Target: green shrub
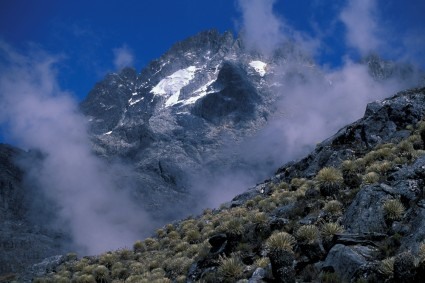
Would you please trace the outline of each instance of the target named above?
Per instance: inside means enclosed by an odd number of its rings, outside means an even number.
[[[397,199],[391,199],[384,202],[383,207],[384,212],[386,219],[391,220],[397,220],[401,219],[404,213],[405,209],[402,203]]]
[[[266,223],[268,218],[267,219],[267,215],[263,212],[255,212],[252,217],[252,222],[256,224],[262,224]]]
[[[381,273],[388,277],[392,276],[394,271],[394,266],[395,258],[393,257],[389,257],[391,258],[387,258],[381,261],[378,268]]]
[[[131,273],[131,274],[135,275],[139,275],[144,273],[148,271],[146,266],[143,264],[139,262],[134,262],[130,264],[129,269]]]
[[[321,276],[321,281],[319,282],[326,283],[339,283],[344,282],[339,278],[338,274],[331,272],[324,272]]]
[[[233,218],[223,223],[222,224],[220,230],[227,233],[235,235],[241,235],[243,234],[245,230],[243,221],[239,218]]]
[[[133,244],[133,251],[136,253],[143,252],[147,249],[146,248],[143,242],[139,240]],[[109,254],[110,255],[105,255],[104,258],[105,261],[109,261],[108,260],[113,258],[113,256]]]
[[[343,178],[342,174],[338,169],[331,167],[325,167],[319,171],[315,178],[315,180],[318,185],[320,189],[321,194],[324,196],[330,196],[336,194],[340,188],[343,183]]]
[[[82,275],[77,278],[76,277],[76,282],[79,283],[96,283],[96,281],[93,275],[89,274],[84,274]]]
[[[186,235],[184,239],[185,240],[189,243],[191,244],[198,243],[202,241],[202,236],[200,232],[196,229],[191,230],[187,231],[186,230]]]
[[[321,232],[322,236],[326,238],[330,238],[332,237],[336,234],[344,232],[344,227],[336,223],[325,223],[321,228]]]
[[[290,187],[292,191],[293,189],[294,191],[301,187],[306,181],[306,179],[302,178],[293,178],[290,183]]]
[[[283,250],[292,251],[293,247],[293,246],[296,242],[294,237],[291,235],[285,232],[276,232],[269,237],[266,242],[266,246],[271,250]]]
[[[241,262],[239,258],[233,255],[234,256],[228,257],[220,257],[220,264],[218,270],[219,275],[225,279],[225,281],[232,282],[236,282],[242,275],[244,270],[244,266],[242,262]]]
[[[92,273],[96,281],[96,282],[103,283],[107,283],[109,278],[109,271],[107,267],[103,265],[97,265],[99,266],[95,267]]]
[[[179,275],[185,275],[188,271],[190,266],[193,262],[192,260],[184,256],[180,257],[174,258],[171,258],[165,262],[165,270],[174,277],[176,277]]]
[[[314,225],[304,225],[299,228],[296,233],[296,237],[299,241],[304,242],[311,244],[315,242],[319,239],[319,229]]]
[[[387,161],[378,161],[380,162],[376,162],[372,163],[368,168],[367,166],[366,172],[376,172],[380,174],[384,174],[391,169],[392,169],[393,165],[391,162]]]
[[[332,200],[328,202],[327,202],[324,207],[323,210],[328,213],[332,215],[338,215],[342,214],[342,203],[336,200]]]
[[[255,260],[254,265],[254,266],[262,268],[266,268],[270,263],[270,261],[269,257],[262,257]]]
[[[341,168],[342,172],[349,173],[356,173],[358,169],[357,165],[354,161],[350,160],[344,160],[341,165]]]
[[[369,172],[363,176],[363,183],[366,184],[373,184],[378,182],[380,178],[380,175],[375,172]]]

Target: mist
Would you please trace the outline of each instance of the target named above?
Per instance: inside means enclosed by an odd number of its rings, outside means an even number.
[[[345,45],[349,47],[347,54],[343,54],[342,64],[337,67],[322,66],[312,63],[326,46],[321,37],[326,32],[318,30],[316,37],[302,33],[287,24],[284,18],[275,14],[273,10],[274,0],[238,0],[241,15],[241,36],[248,50],[258,52],[265,58],[271,59],[276,52],[288,43],[294,44],[294,48],[287,53],[285,61],[274,67],[273,74],[265,75],[266,85],[277,85],[274,94],[277,98],[274,104],[275,110],[268,119],[266,126],[254,135],[239,143],[229,145],[223,150],[225,155],[231,154],[238,160],[239,168],[214,169],[203,177],[194,180],[194,187],[204,188],[206,206],[216,207],[222,203],[229,201],[236,195],[273,175],[278,168],[287,162],[299,159],[313,150],[317,144],[336,133],[342,127],[362,117],[368,103],[386,98],[404,89],[416,86],[424,77],[413,67],[409,78],[394,77],[381,80],[372,77],[367,65],[358,61],[357,53],[362,57],[382,51],[390,55],[392,47],[386,44],[384,35],[389,36],[380,23],[377,13],[377,1],[349,0],[341,9],[334,21],[345,26]],[[407,58],[408,49],[401,53],[393,60]]]
[[[116,172],[130,170],[122,164],[108,164],[93,154],[87,130],[86,120],[78,109],[78,105],[71,93],[61,90],[58,84],[55,72],[55,65],[61,60],[60,56],[52,56],[32,47],[23,55],[4,42],[0,42],[0,123],[10,142],[22,148],[39,151],[41,156],[39,162],[23,164],[32,187],[42,191],[35,195],[47,195],[50,202],[40,203],[41,206],[51,204],[58,208],[55,226],[63,227],[70,231],[74,249],[81,254],[97,254],[108,250],[131,246],[136,240],[146,236],[152,225],[140,204],[136,205],[131,200],[128,187],[123,187],[122,177]]]

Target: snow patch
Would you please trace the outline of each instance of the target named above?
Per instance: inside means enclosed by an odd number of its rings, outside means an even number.
[[[261,61],[252,61],[248,64],[262,77],[266,74],[266,70],[267,64]]]
[[[141,97],[140,99],[133,100],[133,98],[130,98],[128,101],[129,105],[131,106],[143,100],[144,98],[145,97]]]
[[[213,83],[216,81],[214,80],[212,80],[197,90],[192,94],[196,95],[187,99],[188,100],[181,101],[183,104],[184,105],[192,104],[196,102],[197,100],[210,93],[212,93],[212,91],[207,91],[208,87]]]
[[[195,77],[195,73],[199,69],[194,66],[187,67],[189,68],[179,70],[163,79],[154,87],[152,89],[150,92],[156,95],[172,95],[166,100],[165,107],[171,106],[179,102],[179,98],[181,89],[185,86],[189,84],[191,80]]]

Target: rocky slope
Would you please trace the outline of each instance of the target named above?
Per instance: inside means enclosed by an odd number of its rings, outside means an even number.
[[[216,210],[205,210],[203,215],[167,225],[157,231],[156,236],[135,243],[132,251],[125,249],[79,260],[68,261],[47,277],[35,280],[41,282],[59,281],[68,282],[298,282],[423,282],[425,275],[424,177],[425,173],[425,88],[401,92],[386,100],[369,104],[363,118],[343,128],[332,137],[319,144],[311,154],[299,161],[287,164],[279,169],[274,177],[252,188]]]
[[[94,151],[105,159],[113,161],[118,159],[131,167],[124,177],[131,180],[135,201],[142,202],[161,224],[204,206],[192,188],[194,177],[209,181],[214,179],[214,173],[230,171],[236,167],[255,173],[259,165],[247,163],[241,155],[232,151],[241,141],[255,134],[274,113],[279,85],[269,84],[270,80],[284,82],[289,78],[299,77],[302,83],[303,74],[312,72],[321,75],[308,58],[297,52],[292,45],[284,46],[271,57],[266,58],[257,53],[246,50],[240,38],[235,39],[230,33],[220,34],[215,31],[207,31],[176,44],[166,54],[151,63],[139,73],[129,68],[108,76],[96,85],[80,106],[89,121]],[[283,166],[272,180],[236,198],[230,206],[245,207],[255,199],[255,209],[248,214],[254,218],[254,212],[266,213],[257,215],[269,226],[255,244],[256,250],[249,250],[255,260],[265,257],[259,253],[268,233],[283,228],[270,222],[273,216],[267,207],[267,199],[278,183],[305,182],[311,186],[317,172],[324,166],[339,166],[342,160],[359,157],[378,144],[407,137],[410,132],[402,128],[409,124],[414,125],[421,117],[422,110],[418,98],[423,90],[415,90],[411,97],[406,93],[385,102],[384,106],[377,103],[369,105],[364,119],[342,130],[333,138],[323,143],[310,155],[301,161]],[[68,258],[59,256],[48,259],[28,270],[28,266],[50,256],[63,253],[64,245],[69,239],[52,229],[47,229],[43,219],[53,218],[54,211],[34,210],[33,201],[46,202],[46,197],[36,193],[30,182],[23,182],[22,168],[18,169],[13,161],[18,157],[33,158],[32,154],[1,145],[1,180],[2,222],[0,263],[3,268],[1,275],[29,270],[21,279],[26,280],[45,271],[57,270],[56,265]],[[214,235],[203,230],[200,225],[191,235],[179,235],[180,252],[189,247],[181,241],[186,237],[194,237],[191,257],[183,258],[185,267],[188,262],[202,261],[203,251],[207,257],[209,248],[205,249],[200,243],[214,236],[212,243],[226,241],[233,235]],[[374,57],[366,61],[375,79],[386,79],[392,76],[409,76],[409,69],[386,64]],[[180,272],[186,278],[197,278],[209,270],[217,272],[218,256],[231,256],[235,248],[226,248],[226,252],[213,252],[213,265],[193,266],[192,273]],[[213,211],[215,222],[225,221],[221,213],[230,215],[234,209]],[[283,63],[297,66],[293,72],[278,72]],[[391,112],[377,118],[370,118],[385,106],[391,108]],[[362,184],[359,176],[351,174],[347,184]],[[214,226],[210,230],[226,234],[225,226]],[[270,207],[279,208],[284,204],[273,201]],[[238,238],[234,244],[253,244]],[[173,226],[180,234],[183,222]],[[160,274],[175,279],[177,274]],[[153,246],[157,247],[161,237],[154,240]],[[244,224],[243,231],[255,227]],[[302,190],[295,193],[304,198]],[[319,207],[325,201],[318,198]],[[10,280],[0,276],[0,282]],[[90,258],[91,263],[97,262],[97,258]],[[91,265],[86,274],[94,271]],[[108,272],[112,274],[112,264]],[[130,252],[127,257],[134,258]]]

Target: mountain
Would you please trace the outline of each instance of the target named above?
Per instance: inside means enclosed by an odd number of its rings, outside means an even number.
[[[69,280],[89,282],[117,280],[128,282],[379,282],[423,282],[425,275],[424,171],[425,165],[425,87],[401,92],[390,98],[370,103],[367,107],[363,118],[339,130],[336,134],[317,145],[314,151],[298,161],[288,163],[278,169],[273,177],[237,196],[231,201],[214,210],[206,209],[203,214],[166,225],[156,231],[156,235],[134,244],[133,249],[123,249],[81,259],[65,259],[58,271],[36,280]]]
[[[287,43],[270,56],[263,56],[245,47],[242,38],[234,38],[231,33],[220,34],[216,31],[206,31],[178,43],[162,56],[148,64],[140,73],[129,67],[108,75],[94,87],[79,107],[89,122],[92,146],[95,153],[107,162],[125,164],[127,170],[115,171],[123,186],[130,185],[132,198],[151,214],[158,226],[229,200],[237,193],[245,191],[247,187],[270,176],[278,166],[264,154],[248,156],[254,150],[243,143],[258,134],[271,120],[280,115],[277,105],[282,96],[282,85],[307,82],[311,77],[327,83],[327,79],[310,58],[299,52],[294,45]],[[374,147],[387,142],[399,142],[413,131],[405,129],[407,125],[415,125],[423,116],[422,89],[404,92],[382,103],[370,104],[363,119],[343,129],[334,137],[322,143],[307,158],[283,166],[272,179],[235,198],[228,206],[238,208],[249,206],[254,200],[262,223],[268,227],[261,236],[254,233],[250,237],[259,237],[254,249],[246,248],[254,260],[260,259],[261,246],[272,231],[282,228],[279,221],[301,221],[295,212],[289,212],[295,218],[282,219],[279,210],[290,209],[278,201],[268,204],[270,195],[280,183],[306,183],[311,185],[318,171],[325,166],[340,166],[342,160],[361,157]],[[5,252],[0,254],[0,263],[4,268],[0,282],[11,273],[10,277],[25,270],[29,272],[20,277],[23,281],[50,271],[59,271],[57,265],[71,260],[73,266],[75,255],[53,256],[67,251],[67,244],[71,241],[63,227],[51,227],[56,208],[49,198],[34,188],[24,163],[36,169],[43,157],[43,153],[23,151],[6,145],[0,145],[1,170],[2,229],[0,241]],[[201,244],[208,240],[215,247],[215,243],[254,244],[244,238],[233,239],[224,226],[217,230],[209,225],[199,224],[199,216],[188,224],[184,221],[170,224],[168,234],[177,228],[181,253],[190,246],[193,252],[190,262],[198,261],[188,277],[196,278],[217,268],[218,256],[230,255],[237,250],[232,247],[213,252],[203,249],[207,258],[212,257],[212,263],[202,263]],[[389,65],[376,56],[365,63],[375,80],[409,77],[408,71],[386,71],[399,65]],[[233,213],[234,208],[214,210],[214,219],[203,219],[209,223],[227,223],[224,215]],[[96,257],[83,260],[82,267],[90,263],[90,274],[94,263],[104,265],[112,275],[112,264],[118,261],[113,253],[113,262],[107,263]],[[361,171],[349,180],[354,185],[341,191],[350,195],[361,191]],[[311,191],[316,197],[309,203],[301,203],[300,209],[311,210],[302,205],[323,206],[328,200]],[[128,258],[120,270],[125,275],[135,253],[123,250],[122,259]],[[158,238],[144,241],[144,247],[151,241],[156,251],[160,239],[164,238],[163,229]],[[151,272],[165,258],[152,259]],[[185,224],[193,231],[191,236],[180,231]],[[189,261],[185,257],[183,262],[177,262],[174,266],[186,266]],[[231,223],[230,226],[243,227],[246,223]],[[83,272],[82,268],[73,267],[70,272]],[[309,193],[300,191],[300,201]],[[212,232],[203,231],[202,225],[210,227]],[[34,202],[43,203],[43,210],[38,206]],[[382,116],[372,119],[375,112]],[[165,274],[176,279],[177,274]],[[277,211],[272,213],[268,205]],[[173,258],[177,253],[166,255]],[[411,165],[405,162],[400,167]],[[201,225],[195,229],[192,224]],[[292,200],[299,198],[294,194]]]

